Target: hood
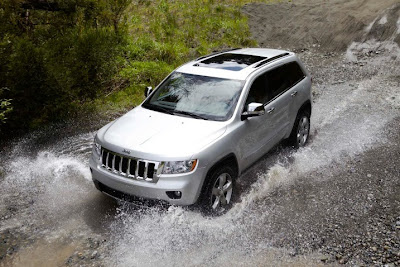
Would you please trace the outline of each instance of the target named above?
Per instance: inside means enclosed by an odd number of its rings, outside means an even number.
[[[225,132],[226,126],[224,122],[202,120],[163,113],[146,109],[139,106],[126,114],[112,123],[105,126],[98,132],[98,136],[101,142],[105,147],[121,154],[123,149],[127,149],[131,151],[131,156],[147,159],[158,160],[176,158],[177,160],[185,158],[187,159],[218,138]]]

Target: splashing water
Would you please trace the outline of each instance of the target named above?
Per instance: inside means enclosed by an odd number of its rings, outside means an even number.
[[[399,108],[386,100],[391,96],[400,97],[396,86],[381,85],[380,78],[363,81],[353,86],[347,84],[335,85],[321,95],[314,106],[312,121],[313,138],[308,146],[290,155],[292,159],[290,165],[278,161],[265,173],[261,173],[249,191],[243,195],[241,200],[224,216],[217,218],[206,218],[197,213],[180,208],[171,208],[166,212],[154,210],[141,215],[124,208],[111,228],[114,241],[112,253],[108,259],[110,264],[124,266],[172,266],[183,263],[188,266],[209,265],[219,265],[226,266],[236,260],[240,263],[250,264],[257,261],[262,253],[268,247],[271,240],[263,235],[269,226],[264,223],[271,207],[265,206],[259,201],[269,196],[270,190],[282,185],[293,183],[297,178],[306,176],[310,173],[334,165],[337,169],[350,158],[359,154],[377,144],[386,141],[381,131],[386,124],[399,114]]]
[[[272,267],[292,252],[272,248],[273,238],[280,238],[280,233],[270,234],[272,226],[269,219],[273,207],[265,204],[264,200],[277,188],[293,184],[300,178],[308,177],[312,173],[321,172],[320,179],[329,179],[329,173],[337,171],[350,159],[377,145],[387,142],[383,133],[386,124],[400,115],[398,83],[389,79],[379,71],[377,76],[362,80],[349,80],[340,84],[328,85],[322,89],[313,106],[311,140],[307,146],[295,152],[278,151],[278,155],[272,154],[259,162],[267,171],[258,172],[256,180],[243,193],[239,202],[225,215],[215,218],[206,217],[187,208],[171,207],[167,210],[154,207],[141,211],[124,202],[110,208],[117,214],[109,217],[100,206],[109,205],[92,184],[88,163],[94,132],[71,137],[44,148],[35,148],[35,138],[22,140],[11,149],[10,155],[2,164],[3,177],[0,176],[0,191],[3,200],[0,204],[1,214],[9,214],[1,220],[0,230],[19,227],[28,234],[46,236],[45,246],[57,240],[82,239],[86,236],[98,234],[98,228],[104,228],[101,234],[110,241],[102,261],[105,265],[132,266],[171,266],[182,264],[187,266],[210,265],[230,266],[235,265],[265,265],[268,261]],[[371,68],[382,68],[388,63],[392,73],[400,73],[398,61],[383,52],[379,60],[371,60]],[[364,50],[361,45],[353,44],[347,52],[353,55]],[[250,174],[246,173],[237,181],[245,184]],[[106,224],[94,223],[107,220]],[[387,50],[391,53],[399,50]],[[24,154],[29,149],[29,155]]]

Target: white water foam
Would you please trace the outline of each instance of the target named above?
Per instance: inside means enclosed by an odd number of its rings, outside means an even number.
[[[88,192],[95,192],[87,162],[88,158],[87,155],[91,142],[88,142],[88,136],[93,138],[93,134],[86,134],[73,137],[56,144],[54,148],[39,151],[30,156],[21,156],[30,146],[30,142],[29,138],[22,140],[13,149],[9,160],[3,164],[6,168],[2,167],[5,174],[4,178],[0,182],[0,190],[3,200],[0,205],[0,209],[15,209],[17,213],[10,217],[7,221],[3,221],[2,228],[15,227],[18,225],[25,225],[35,223],[39,225],[49,224],[51,226],[61,223],[65,220],[75,218],[69,214],[76,212],[81,204],[87,200]],[[70,151],[67,154],[67,147]]]

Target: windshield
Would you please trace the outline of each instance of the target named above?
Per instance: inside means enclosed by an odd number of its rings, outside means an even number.
[[[224,121],[230,118],[233,112],[243,86],[243,81],[187,74],[175,72],[168,77],[168,78],[157,90],[142,106],[146,108],[166,113],[188,116],[201,119]]]

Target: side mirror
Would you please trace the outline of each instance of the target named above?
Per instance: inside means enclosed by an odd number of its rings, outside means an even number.
[[[146,98],[150,95],[153,90],[154,89],[150,86],[149,86],[145,88],[144,93],[144,94]]]
[[[265,114],[265,112],[264,105],[261,103],[257,103],[253,102],[247,105],[247,111],[243,112],[241,116],[241,119],[244,120],[250,117],[260,116]]]

